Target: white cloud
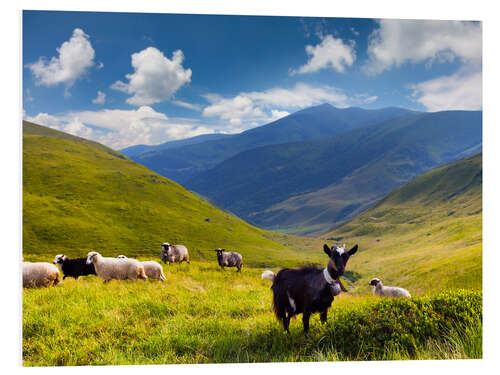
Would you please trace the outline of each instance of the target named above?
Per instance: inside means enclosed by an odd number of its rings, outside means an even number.
[[[363,101],[367,104],[370,104],[376,101],[377,99],[378,101],[378,96],[368,96],[370,97],[366,97]]]
[[[165,142],[170,140],[181,139],[203,134],[218,132],[227,132],[227,129],[215,126],[209,126],[198,124],[195,120],[175,119],[169,119],[165,114],[158,112],[147,106],[143,106],[135,110],[122,110],[106,109],[98,111],[87,111],[71,112],[59,115],[50,115],[46,113],[40,113],[33,117],[28,116],[23,112],[26,120],[99,142],[115,149],[119,149],[138,144],[156,144]]]
[[[183,52],[179,49],[174,52],[171,60],[164,56],[162,52],[153,47],[149,47],[131,56],[134,73],[125,75],[129,83],[118,81],[111,85],[112,89],[118,90],[133,95],[125,101],[134,106],[149,105],[169,100],[177,90],[185,84],[190,82],[192,73],[191,69],[185,69],[182,65],[184,58]]]
[[[57,50],[59,57],[52,57],[48,63],[44,57],[40,57],[38,61],[27,66],[31,71],[34,76],[37,85],[53,86],[61,83],[65,84],[69,87],[73,85],[75,81],[83,75],[88,69],[94,65],[94,60],[95,53],[89,40],[89,36],[82,30],[77,27],[69,40],[64,42]]]
[[[268,120],[272,121],[275,121],[287,116],[291,114],[290,113],[286,111],[275,110],[271,110],[271,118]]]
[[[395,66],[399,67],[406,62],[417,63],[425,62],[428,66],[435,62],[452,61],[457,58],[468,64],[480,62],[482,57],[482,24],[475,22],[427,20],[395,20],[388,19],[379,21],[379,28],[375,29],[370,36],[367,52],[369,59],[362,69],[368,74],[378,74]]]
[[[106,94],[100,91],[97,92],[97,97],[91,101],[93,102],[91,103],[98,104],[104,104],[106,99]]]
[[[291,75],[316,72],[330,67],[338,72],[344,72],[345,67],[350,66],[353,64],[356,58],[353,40],[350,44],[346,44],[339,38],[335,38],[331,35],[328,35],[322,39],[321,43],[315,46],[309,45],[306,46],[306,51],[309,57],[308,62],[304,65],[296,70],[290,70]]]
[[[182,101],[177,100],[173,100],[172,103],[178,106],[193,110],[198,111],[202,110],[201,109],[201,106],[196,104],[189,103]]]
[[[205,117],[217,117],[228,122],[233,125],[246,124],[250,127],[252,123],[256,122],[261,124],[276,120],[280,110],[282,115],[285,110],[295,110],[312,106],[328,102],[338,107],[344,107],[348,106],[349,98],[338,89],[330,86],[313,87],[303,83],[299,83],[290,89],[286,89],[277,87],[264,91],[256,92],[240,93],[233,97],[225,98],[215,94],[208,94],[203,97],[211,104],[203,109],[202,115]]]
[[[480,110],[482,107],[482,72],[459,72],[449,76],[444,76],[423,82],[410,86],[413,91],[412,95],[415,100],[423,105],[428,111],[453,110]]]

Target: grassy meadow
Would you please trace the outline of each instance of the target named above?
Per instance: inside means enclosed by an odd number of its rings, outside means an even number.
[[[104,146],[43,127],[23,122],[23,256],[26,261],[52,261],[57,253],[81,258],[94,249],[107,257],[122,254],[142,260],[159,260],[162,242],[183,243],[189,248],[192,264],[163,265],[167,281],[112,281],[106,285],[96,276],[65,280],[55,288],[23,289],[23,364],[29,366],[307,361],[482,358],[482,203],[481,154],[434,170],[395,190],[376,205],[351,221],[319,237],[300,237],[259,229],[214,206],[210,202]],[[291,322],[291,335],[286,335],[272,313],[270,283],[260,278],[262,271],[309,263],[326,264],[327,258],[321,248],[326,243],[359,244],[359,250],[348,263],[345,281],[352,289],[334,300],[326,325],[321,325],[317,314],[312,317],[310,335],[303,335],[301,316]],[[408,288],[413,298],[403,300],[374,298],[367,282],[375,276],[386,284]],[[233,269],[219,270],[213,250],[219,246],[243,254],[243,270],[239,274]]]
[[[321,325],[318,314],[312,316],[310,335],[304,336],[300,316],[291,322],[291,335],[286,335],[272,313],[270,281],[260,279],[261,269],[245,269],[239,274],[233,269],[220,270],[215,262],[193,262],[189,264],[164,265],[167,280],[164,284],[156,281],[112,281],[105,285],[98,277],[88,276],[76,281],[68,279],[56,287],[45,289],[24,289],[23,294],[23,358],[25,366],[92,365],[301,361],[481,358],[482,354],[482,297],[480,292],[458,290],[413,298],[408,300],[381,299],[370,296],[343,294],[333,302],[326,325]]]

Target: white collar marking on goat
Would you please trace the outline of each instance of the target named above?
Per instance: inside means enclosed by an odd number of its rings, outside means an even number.
[[[328,268],[324,268],[323,273],[325,279],[328,284],[333,284],[337,282],[332,278],[327,269]]]
[[[289,301],[290,305],[293,310],[294,313],[296,310],[296,306],[294,301],[291,297],[288,291],[287,290],[287,294]]]

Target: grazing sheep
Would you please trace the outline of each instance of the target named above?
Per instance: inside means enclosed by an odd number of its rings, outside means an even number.
[[[161,259],[164,263],[180,262],[185,261],[190,264],[190,259],[187,248],[183,245],[171,245],[167,243],[162,244]]]
[[[375,278],[370,281],[369,285],[374,286],[373,294],[380,296],[399,297],[411,297],[410,293],[406,289],[398,287],[388,286],[383,286],[382,280]]]
[[[96,275],[95,268],[93,264],[86,264],[86,258],[81,258],[71,259],[66,256],[62,254],[57,254],[54,259],[53,264],[59,264],[62,271],[64,273],[63,280],[67,277],[72,277],[76,279],[80,276],[92,275]]]
[[[139,278],[147,281],[147,277],[145,273],[144,266],[138,261],[134,259],[120,259],[108,257],[103,257],[97,252],[93,251],[88,253],[86,264],[94,264],[95,268],[96,274],[103,279],[105,283],[110,281],[112,279],[122,280],[129,279],[134,281]]]
[[[156,279],[160,281],[166,281],[166,277],[164,275],[162,266],[157,262],[155,261],[143,261],[141,262],[144,267],[145,272],[148,278],[152,279]],[[124,255],[120,255],[116,258],[121,259],[129,259]]]
[[[55,286],[61,281],[59,269],[54,265],[50,263],[46,262],[23,262],[22,266],[23,270],[23,287],[27,288],[34,287],[44,287]]]
[[[271,271],[267,270],[263,272],[262,277],[270,280],[274,283],[271,288],[273,292],[273,309],[278,320],[282,320],[285,331],[289,333],[289,324],[291,317],[303,313],[303,326],[306,334],[309,329],[309,320],[312,313],[320,312],[320,322],[325,323],[327,319],[327,311],[334,299],[334,296],[339,294],[341,290],[347,291],[338,278],[344,273],[346,265],[350,257],[356,253],[358,245],[354,246],[351,250],[345,252],[345,245],[341,247],[335,245],[330,249],[325,243],[324,252],[330,257],[326,268],[320,269],[313,266],[307,266],[296,269],[283,268],[276,275]]]
[[[239,273],[241,271],[242,265],[242,255],[236,252],[227,252],[223,249],[217,248],[219,249],[215,250],[217,254],[218,263],[222,269],[223,271],[225,266],[226,267],[237,267]]]

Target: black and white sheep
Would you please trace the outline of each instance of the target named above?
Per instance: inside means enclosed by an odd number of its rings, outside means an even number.
[[[59,269],[54,265],[50,263],[46,262],[22,262],[23,278],[23,287],[27,288],[36,287],[45,287],[54,286],[58,284],[61,280]]]
[[[145,272],[144,267],[140,262],[134,259],[121,259],[108,257],[104,257],[97,252],[93,251],[88,253],[86,264],[94,263],[96,274],[106,282],[110,281],[112,279],[122,280],[129,279],[134,281],[138,278],[145,280],[147,280],[147,276]]]
[[[185,261],[190,264],[190,259],[189,254],[187,248],[183,245],[171,245],[167,243],[162,244],[161,259],[164,263],[182,262]]]
[[[64,273],[63,280],[67,277],[72,277],[76,279],[80,276],[92,275],[96,275],[95,268],[93,264],[86,264],[86,258],[81,258],[69,259],[66,255],[62,254],[57,254],[54,259],[53,264],[59,264],[62,271]]]
[[[381,280],[377,278],[373,278],[369,283],[369,285],[374,286],[373,294],[380,296],[399,297],[411,297],[410,293],[405,289],[400,287],[388,286],[384,286]]]
[[[144,267],[145,272],[148,278],[151,279],[156,279],[160,281],[166,281],[166,278],[163,272],[163,270],[162,265],[155,261],[143,261],[141,262]],[[129,259],[124,255],[120,255],[116,258],[121,259]]]
[[[217,248],[219,249],[215,250],[217,253],[217,258],[219,266],[224,270],[224,267],[237,267],[238,271],[241,271],[242,265],[242,255],[236,252],[226,252],[225,249]]]

